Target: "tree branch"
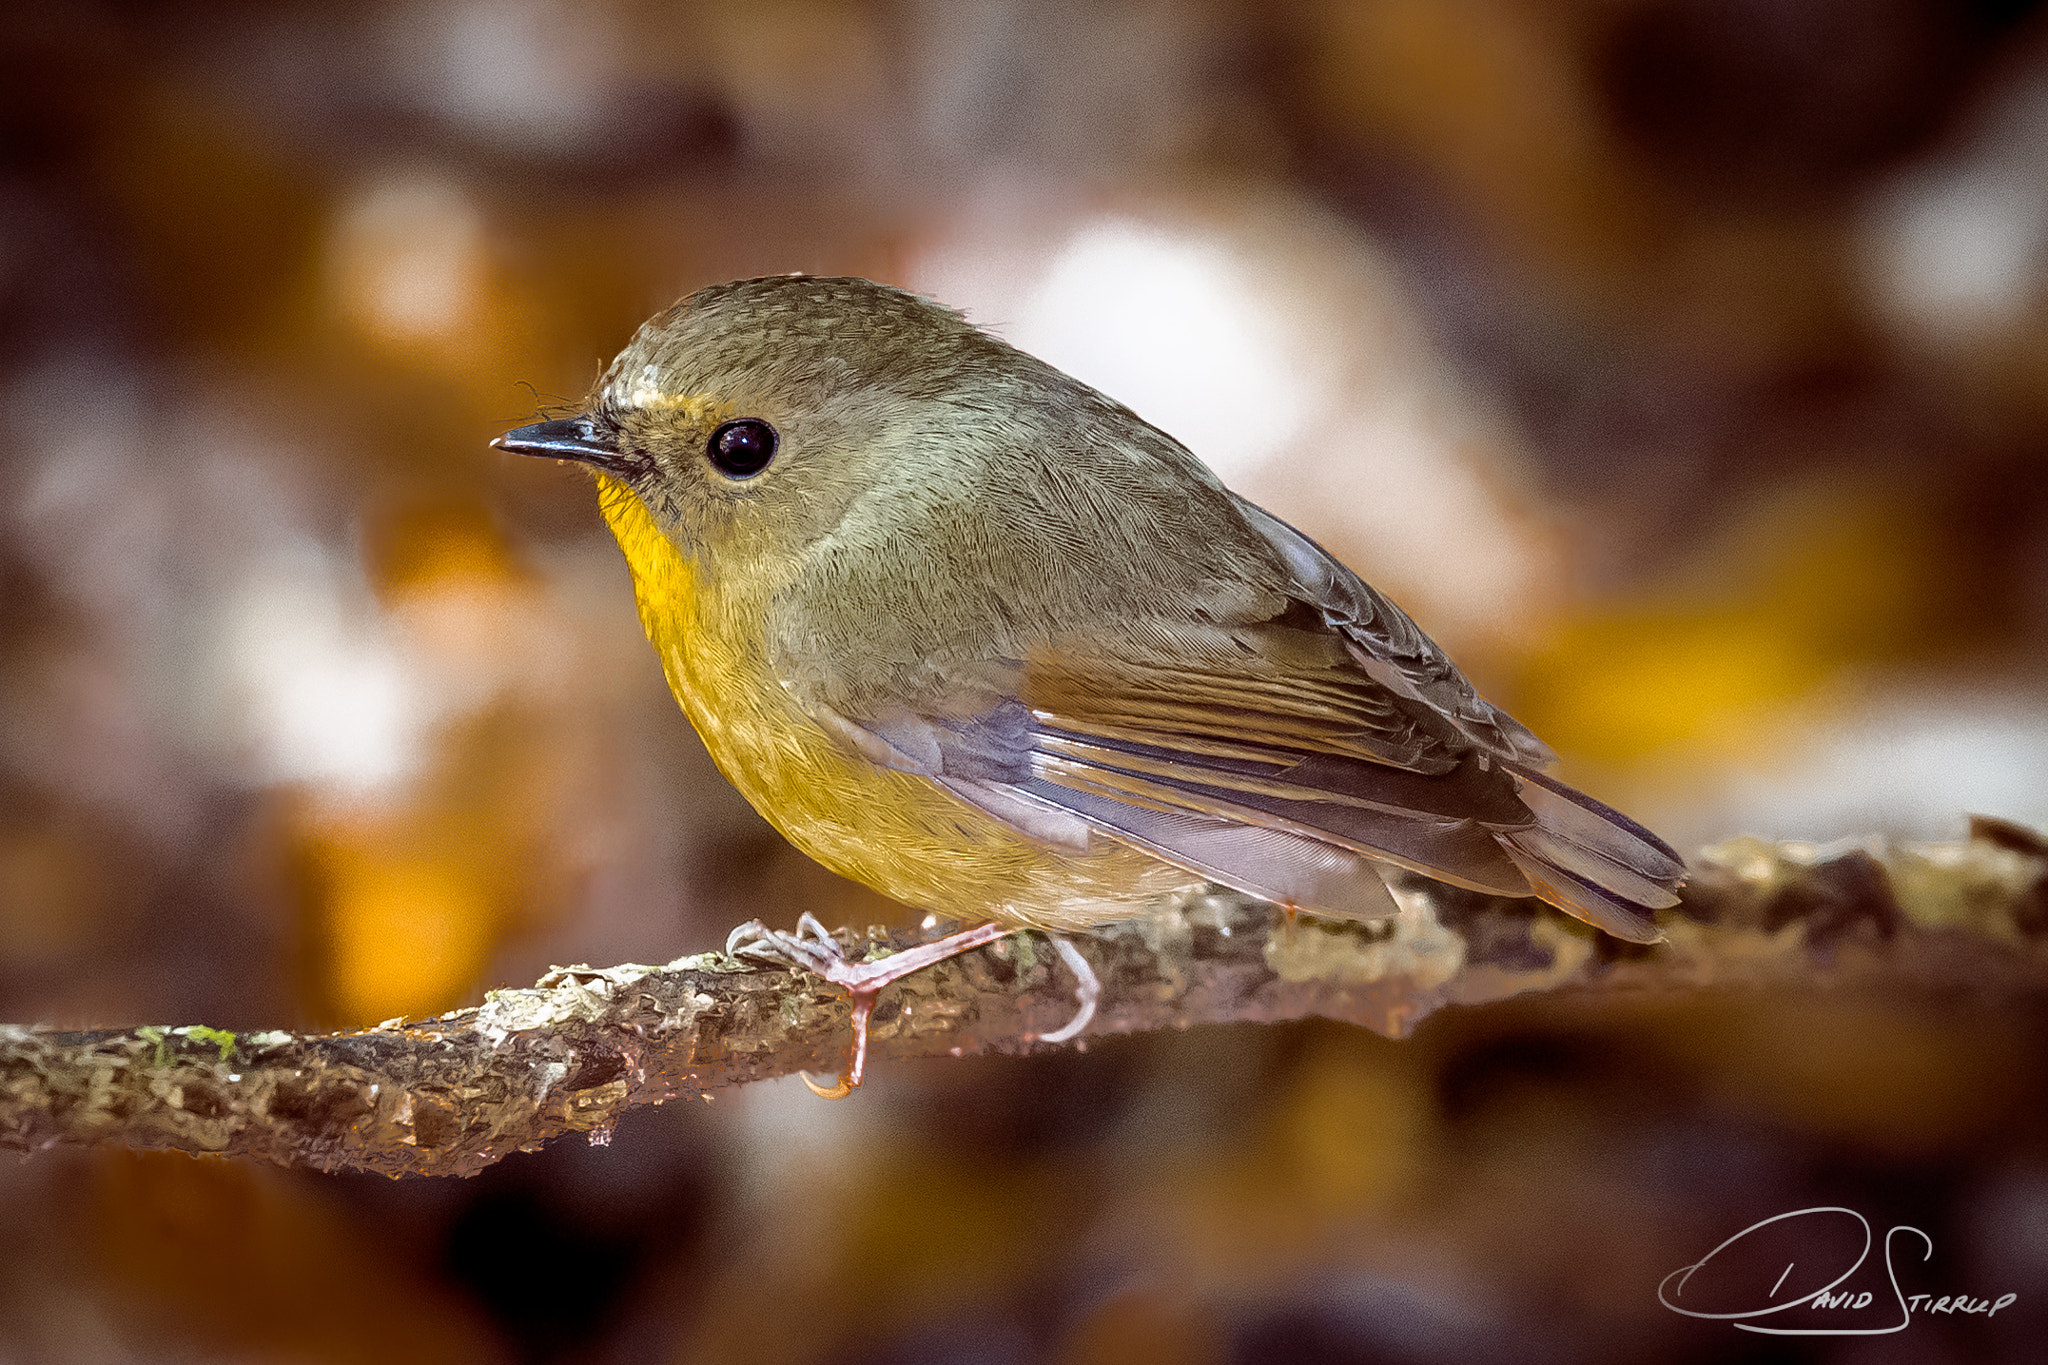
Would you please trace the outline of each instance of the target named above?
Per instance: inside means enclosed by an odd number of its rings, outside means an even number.
[[[230,1033],[194,1026],[79,1032],[0,1026],[0,1146],[27,1152],[65,1142],[250,1155],[321,1169],[464,1175],[569,1131],[603,1143],[623,1111],[801,1070],[836,1071],[847,1054],[849,1009],[843,992],[812,977],[707,953],[657,967],[557,968],[531,989],[494,991],[480,1007],[343,1034]],[[1681,909],[1664,917],[1668,942],[1639,948],[1603,936],[1533,901],[1496,899],[1414,879],[1397,890],[1405,916],[1376,926],[1279,923],[1270,907],[1230,894],[1203,895],[1153,920],[1114,925],[1079,942],[1105,985],[1094,1035],[1213,1023],[1328,1016],[1401,1037],[1435,1009],[1554,989],[1675,992],[1710,985],[1889,980],[2035,992],[2048,984],[2048,842],[2018,826],[1978,819],[1966,844],[1815,848],[1740,839],[1702,853]],[[872,1021],[873,1059],[1031,1049],[1073,1012],[1072,983],[1042,938],[1023,934],[923,971],[886,991]],[[869,950],[901,949],[911,938],[870,939]]]

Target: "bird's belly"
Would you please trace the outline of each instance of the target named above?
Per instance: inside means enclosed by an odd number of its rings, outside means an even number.
[[[907,904],[959,919],[987,918],[1048,929],[1075,929],[1135,915],[1197,878],[1126,846],[1098,837],[1077,851],[1042,843],[955,797],[929,779],[879,766],[836,741],[769,678],[705,677],[704,667],[720,668],[710,651],[671,645],[663,655],[677,694],[722,772],[791,843],[824,866]]]

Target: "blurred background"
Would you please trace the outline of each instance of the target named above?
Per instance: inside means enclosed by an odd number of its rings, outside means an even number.
[[[932,294],[1128,403],[1395,596],[1588,787],[1690,849],[1730,836],[1960,838],[1965,811],[2048,822],[2048,16],[2024,0],[396,0],[352,3],[39,0],[0,8],[0,1020],[72,1026],[346,1027],[454,1008],[562,962],[667,961],[748,918],[904,923],[906,913],[795,856],[722,782],[666,692],[582,472],[490,451],[488,437],[582,394],[641,319],[702,284],[783,270],[862,274]],[[1435,1017],[1405,1043],[1320,1024],[1102,1041],[1080,1054],[887,1066],[849,1103],[778,1084],[630,1117],[607,1149],[568,1141],[465,1182],[391,1184],[176,1157],[63,1151],[0,1164],[0,1361],[1428,1361],[2037,1359],[2048,1334],[2048,1023],[2039,999],[1815,990],[1528,1002]],[[1657,1282],[1760,1218],[1826,1203],[1927,1230],[1935,1255],[1900,1272],[1908,1292],[2020,1297],[1996,1317],[1923,1317],[1897,1337],[1770,1340],[1666,1312]]]

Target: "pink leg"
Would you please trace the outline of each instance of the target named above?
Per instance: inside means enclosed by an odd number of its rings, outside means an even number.
[[[814,917],[805,912],[794,935],[770,929],[756,921],[735,929],[728,941],[727,952],[765,958],[804,969],[848,989],[852,1004],[853,1043],[848,1070],[834,1088],[821,1088],[804,1076],[805,1082],[816,1093],[828,1098],[842,1098],[860,1085],[864,1072],[869,1017],[881,989],[906,976],[1009,935],[1010,929],[993,922],[941,938],[871,962],[848,963],[837,943]]]

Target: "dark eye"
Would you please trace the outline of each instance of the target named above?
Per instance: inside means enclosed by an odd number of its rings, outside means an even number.
[[[779,438],[774,428],[764,421],[752,418],[743,418],[722,424],[711,434],[707,451],[709,459],[719,471],[733,478],[748,478],[764,470],[776,455]]]

